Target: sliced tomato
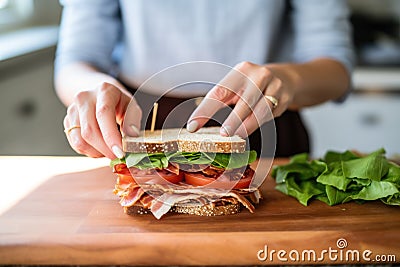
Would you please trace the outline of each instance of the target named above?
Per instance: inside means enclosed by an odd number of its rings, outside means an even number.
[[[156,170],[152,169],[150,170],[140,170],[136,168],[128,168],[131,172],[132,177],[135,179],[136,183],[143,184],[165,184],[172,183],[176,184],[182,181],[183,181],[184,176],[182,171],[177,174],[173,173],[166,170]]]
[[[209,184],[215,181],[217,179],[209,177],[208,177],[200,173],[195,173],[185,172],[185,182],[188,184],[196,186],[204,186]]]
[[[177,184],[178,183],[183,181],[184,177],[184,173],[182,172],[180,172],[177,174],[164,170],[160,170],[162,171],[157,171],[157,174],[161,176],[164,179],[171,183]]]
[[[185,172],[185,182],[188,184],[196,186],[204,186],[212,183],[215,182],[214,184],[216,188],[224,188],[228,189],[232,188],[235,189],[239,189],[248,188],[251,182],[253,177],[254,171],[252,172],[245,172],[245,174],[241,179],[236,181],[232,181],[227,177],[223,175],[218,178],[214,178],[208,177],[200,173],[193,173]]]
[[[253,177],[252,176],[250,177],[241,178],[239,181],[233,181],[234,184],[235,183],[236,183],[234,187],[233,188],[235,189],[239,189],[248,188],[250,185]],[[229,182],[233,183],[232,182],[232,181]]]
[[[135,180],[133,179],[130,171],[124,163],[114,165],[113,172],[117,174],[118,178],[117,184],[121,185],[126,184],[136,184]]]
[[[179,172],[179,170],[172,172],[165,170],[153,170],[155,169],[147,170],[142,170],[133,167],[129,168],[123,163],[114,166],[114,173],[117,173],[119,178],[119,184],[137,183],[136,181],[143,183],[151,181],[151,182],[161,184],[165,184],[165,181],[176,184],[183,181],[184,176],[183,172]]]
[[[121,174],[116,174],[118,175],[118,179],[117,184],[121,185],[126,184],[136,184],[136,182],[130,174],[129,175]]]
[[[113,170],[114,173],[128,175],[130,174],[130,172],[126,165],[127,164],[121,163],[119,164],[114,165]]]

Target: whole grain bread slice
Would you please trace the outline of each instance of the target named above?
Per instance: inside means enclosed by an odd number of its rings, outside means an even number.
[[[238,214],[241,210],[242,205],[238,202],[232,203],[219,201],[219,205],[215,205],[215,203],[210,203],[203,205],[174,205],[169,212],[174,213],[172,212],[184,214],[188,214],[200,216],[212,216],[231,215]],[[140,204],[136,204],[129,207],[124,207],[124,212],[129,215],[133,216],[138,215],[151,214],[150,209],[145,208]]]
[[[123,151],[130,153],[164,153],[177,151],[184,152],[197,152],[220,153],[243,153],[246,149],[246,140],[245,140],[238,136],[223,137],[219,133],[219,127],[204,127],[195,133],[191,133],[184,129],[177,128],[158,130],[152,132],[148,130],[142,131],[140,137],[133,137],[125,136],[123,139]]]

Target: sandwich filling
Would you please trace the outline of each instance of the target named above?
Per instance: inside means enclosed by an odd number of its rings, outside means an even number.
[[[248,165],[257,159],[256,151],[246,151],[242,153],[216,153],[194,152],[174,152],[166,153],[130,153],[123,159],[116,159],[111,162],[114,171],[118,176],[117,182],[115,186],[114,193],[120,197],[120,204],[126,208],[136,205],[140,206],[151,211],[156,218],[160,218],[174,207],[211,205],[241,204],[251,212],[255,212],[252,203],[258,203],[261,196],[257,188],[251,188],[251,182],[255,172]]]

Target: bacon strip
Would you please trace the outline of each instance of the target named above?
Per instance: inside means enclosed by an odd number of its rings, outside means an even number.
[[[155,199],[155,204],[151,207],[151,211],[156,218],[159,219],[165,214],[176,204],[180,202],[183,202],[187,200],[193,200],[199,198],[201,198],[201,196],[194,194],[172,194],[164,193],[159,199]]]
[[[146,194],[141,197],[140,202],[144,208],[148,209],[151,208],[152,202],[155,199],[150,195]]]
[[[172,173],[177,174],[175,175],[179,175],[180,171],[179,166],[177,163],[173,164],[169,163],[169,165],[165,169]]]
[[[227,196],[231,196],[235,198],[245,207],[252,213],[254,213],[255,209],[255,207],[251,204],[252,203],[243,196],[239,194],[237,194],[231,191],[232,192],[227,193],[226,197]]]
[[[245,207],[252,213],[254,213],[255,209],[251,202],[243,196],[234,192],[227,192],[219,190],[213,189],[194,189],[190,189],[182,190],[176,190],[172,193],[165,193],[159,198],[155,200],[157,202],[151,207],[151,211],[156,218],[159,219],[170,210],[172,206],[182,201],[189,200],[194,200],[202,198],[206,199],[210,202],[214,202],[224,197],[231,197],[235,199],[239,202]]]
[[[138,202],[145,192],[142,188],[138,187],[134,188],[134,189],[129,191],[129,193],[123,196],[122,197],[120,201],[121,206],[125,207],[129,207],[132,206]]]

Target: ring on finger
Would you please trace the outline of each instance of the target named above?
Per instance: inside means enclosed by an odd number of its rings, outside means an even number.
[[[274,109],[278,106],[279,102],[277,99],[277,98],[274,97],[269,95],[264,95],[264,98],[270,102],[272,103],[272,109]]]
[[[70,127],[65,129],[64,131],[67,136],[72,130],[76,129],[80,129],[82,127],[78,125],[75,125]]]

